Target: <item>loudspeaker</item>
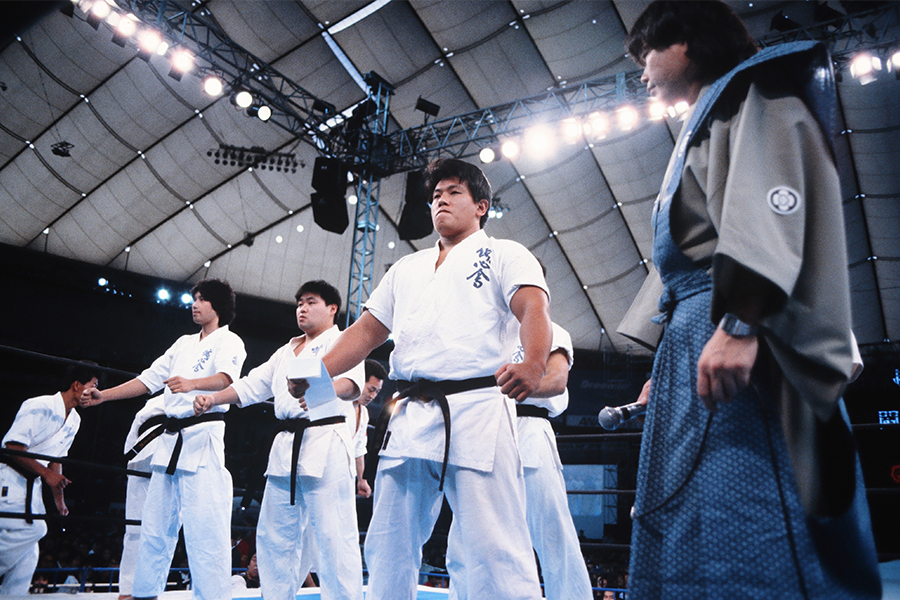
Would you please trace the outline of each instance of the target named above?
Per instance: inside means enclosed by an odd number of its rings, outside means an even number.
[[[433,224],[429,205],[429,201],[424,184],[424,175],[422,171],[412,171],[407,174],[405,198],[405,202],[398,226],[398,234],[401,240],[408,240],[419,239],[429,236],[433,231]]]
[[[348,183],[347,179],[348,169],[339,159],[335,158],[319,156],[315,160],[312,181],[312,187],[318,192],[326,196],[344,196]]]
[[[347,207],[345,199],[342,195],[330,195],[314,192],[311,196],[311,201],[315,223],[325,230],[339,234],[341,234],[347,229],[349,222]]]

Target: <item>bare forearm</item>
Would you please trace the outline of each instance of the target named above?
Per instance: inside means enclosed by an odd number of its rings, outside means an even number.
[[[365,456],[360,456],[356,458],[356,465],[357,476],[360,480],[364,477],[365,463]]]
[[[323,358],[323,362],[329,374],[333,376],[346,372],[364,360],[370,352],[385,342],[390,332],[387,328],[367,311],[353,325],[343,332],[334,345]]]
[[[532,393],[531,397],[538,398],[548,398],[560,395],[565,391],[568,379],[569,366],[567,357],[565,351],[560,350],[556,350],[549,357],[545,373],[537,390]]]
[[[119,400],[132,398],[150,393],[149,388],[137,378],[135,378],[122,384],[99,392],[102,402],[113,400]]]
[[[209,395],[211,402],[211,406],[214,406],[226,404],[236,404],[240,402],[239,396],[234,387],[229,385],[229,387]]]
[[[542,373],[546,370],[547,362],[552,344],[552,328],[549,316],[549,305],[546,294],[538,288],[532,287],[526,287],[519,290],[514,297],[512,305],[513,311],[520,322],[520,341],[522,345],[524,354],[523,362],[534,362],[540,365]],[[522,301],[516,304],[515,300],[521,297]]]
[[[229,375],[220,372],[208,377],[193,379],[193,390],[210,391],[216,392],[226,390],[233,382]]]

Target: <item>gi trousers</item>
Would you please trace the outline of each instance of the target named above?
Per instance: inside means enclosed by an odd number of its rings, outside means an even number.
[[[549,422],[545,419],[530,417],[517,417],[521,452],[529,454],[529,463],[539,466],[523,468],[526,494],[526,517],[532,544],[539,558],[544,586],[544,596],[549,600],[592,600],[593,592],[578,538],[569,509],[564,478],[557,464],[558,456],[554,440],[541,430],[550,429],[549,436],[553,435]],[[458,527],[455,518],[449,531],[447,561],[448,569],[465,569],[466,554],[459,551]],[[458,575],[450,584],[450,600],[477,600],[469,595]],[[530,439],[536,442],[528,447],[521,446],[523,439]],[[525,428],[539,429],[532,435],[523,435]]]
[[[520,460],[511,428],[500,426],[498,431],[493,470],[488,472],[449,465],[444,484],[444,491],[459,530],[458,545],[452,552],[465,553],[466,563],[462,573],[454,567],[450,572],[451,581],[463,585],[470,598],[482,600],[539,600],[541,594],[534,557],[525,519],[525,492]],[[373,513],[366,538],[365,553],[369,576],[367,600],[415,600],[423,545],[430,536],[441,509],[442,494],[439,490],[441,462],[414,458],[395,459],[381,458],[376,478]]]
[[[175,475],[167,475],[161,466],[152,466],[152,475],[143,510],[140,542],[132,595],[137,598],[156,597],[164,591],[180,528],[183,524],[194,597],[198,600],[231,600],[231,550],[230,545],[232,494],[233,487],[231,475],[224,466],[207,464],[199,466],[195,473],[176,470]]]
[[[257,553],[262,593],[267,600],[293,600],[312,562],[317,562],[319,578],[323,600],[362,600],[362,566],[359,545],[359,533],[356,512],[355,483],[349,469],[347,450],[340,438],[335,434],[330,445],[326,466],[322,477],[297,475],[295,506],[290,505],[290,477],[268,476],[257,527]],[[309,561],[303,556],[316,549],[300,547],[302,538],[309,536],[306,528],[311,528],[320,554],[317,561]]]
[[[126,532],[123,539],[123,547],[119,570],[119,595],[132,595],[133,584],[140,538],[141,527],[134,525],[126,525]],[[143,506],[146,499],[150,483],[149,478],[128,475],[126,490],[126,519],[141,520]]]
[[[524,467],[526,495],[526,517],[533,546],[539,558],[544,585],[545,597],[549,600],[592,600],[593,594],[585,562],[569,508],[564,477],[556,462],[558,455],[553,437],[539,436],[540,442],[545,445],[541,448],[527,448],[528,452],[540,452],[542,459],[539,466],[535,468]],[[518,417],[520,434],[523,427],[550,427],[549,422],[544,419],[529,417]]]
[[[21,527],[0,530],[0,575],[3,575],[3,581],[0,585],[0,596],[24,596],[28,595],[33,575],[39,559],[39,546],[38,542],[47,532],[46,524],[42,521],[35,520],[30,526],[23,519]]]

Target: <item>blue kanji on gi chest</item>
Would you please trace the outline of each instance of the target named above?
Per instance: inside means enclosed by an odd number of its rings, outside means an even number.
[[[212,353],[212,349],[206,349],[198,361],[194,366],[193,369],[194,372],[198,372],[202,370],[203,366],[209,359]]]
[[[484,281],[491,281],[486,272],[486,271],[490,270],[490,261],[492,250],[489,248],[481,248],[476,251],[476,253],[480,260],[476,260],[473,265],[477,270],[466,278],[468,280],[473,278],[473,285],[475,288],[479,288],[483,286]]]

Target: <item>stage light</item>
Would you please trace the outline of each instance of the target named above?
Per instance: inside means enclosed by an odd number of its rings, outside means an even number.
[[[191,295],[188,293],[183,293],[180,299],[182,303],[186,305],[191,304],[193,303],[193,299]]]
[[[900,80],[900,50],[893,52],[888,60],[887,65],[888,70],[894,71],[896,77]]]
[[[170,294],[168,290],[164,288],[160,288],[157,292],[157,298],[161,301],[165,301],[169,299],[170,298]]]
[[[138,56],[145,61],[148,62],[152,54],[155,53],[162,43],[162,39],[159,33],[152,29],[147,29],[138,34]]]
[[[550,127],[544,124],[538,124],[526,130],[523,142],[527,151],[538,158],[547,158],[555,149],[555,137]]]
[[[648,113],[649,119],[653,121],[657,121],[662,119],[666,116],[667,109],[666,105],[662,102],[657,100],[652,100],[648,105]]]
[[[853,58],[850,64],[850,71],[852,76],[860,81],[863,86],[875,80],[877,71],[881,71],[881,60],[877,57],[869,53],[864,52]]]
[[[98,0],[93,3],[87,13],[87,21],[95,30],[99,28],[100,23],[111,13],[111,6],[104,0]]]
[[[106,287],[108,283],[108,282],[104,277],[103,279],[102,277],[98,279],[98,285],[102,287]]]
[[[280,235],[279,235],[275,237],[275,239],[276,243],[281,244],[283,241],[283,237]]]
[[[232,102],[241,108],[248,108],[252,105],[253,101],[253,96],[247,90],[241,90],[232,95]]]
[[[638,124],[639,118],[639,113],[633,106],[623,106],[616,110],[616,114],[617,126],[623,131],[630,131]]]
[[[388,248],[390,249],[394,249],[396,245],[395,242],[391,241],[388,244]]]
[[[272,111],[270,107],[266,105],[262,105],[258,107],[257,116],[260,120],[264,121],[268,121],[272,115]]]
[[[304,228],[302,224],[301,225],[297,225],[296,230],[298,233],[302,233],[304,230]]]
[[[221,95],[223,91],[223,83],[221,79],[216,76],[210,76],[205,79],[203,84],[205,93],[213,97]]]
[[[610,128],[610,123],[607,116],[596,111],[589,116],[589,120],[591,135],[596,139],[602,139],[607,136]]]
[[[561,125],[561,129],[563,140],[568,144],[576,144],[581,137],[582,133],[582,128],[578,121],[574,118],[564,119]]]
[[[212,261],[208,260],[204,263],[204,267],[207,268],[209,268],[211,266],[211,262]]]
[[[482,163],[486,163],[485,164],[493,162],[495,158],[495,153],[493,149],[489,148],[483,148],[479,153],[479,157]]]
[[[168,75],[179,82],[184,74],[193,68],[194,58],[187,50],[179,50],[173,53],[171,61],[171,68]]]
[[[502,144],[501,148],[501,152],[503,156],[509,159],[514,159],[519,155],[520,149],[519,144],[512,140],[508,140]]]
[[[121,18],[115,28],[112,40],[113,43],[124,48],[128,37],[134,34],[136,27],[135,22],[129,18]]]
[[[356,194],[350,194],[347,198],[347,203],[352,206],[352,205],[356,205],[358,202],[358,198]]]

